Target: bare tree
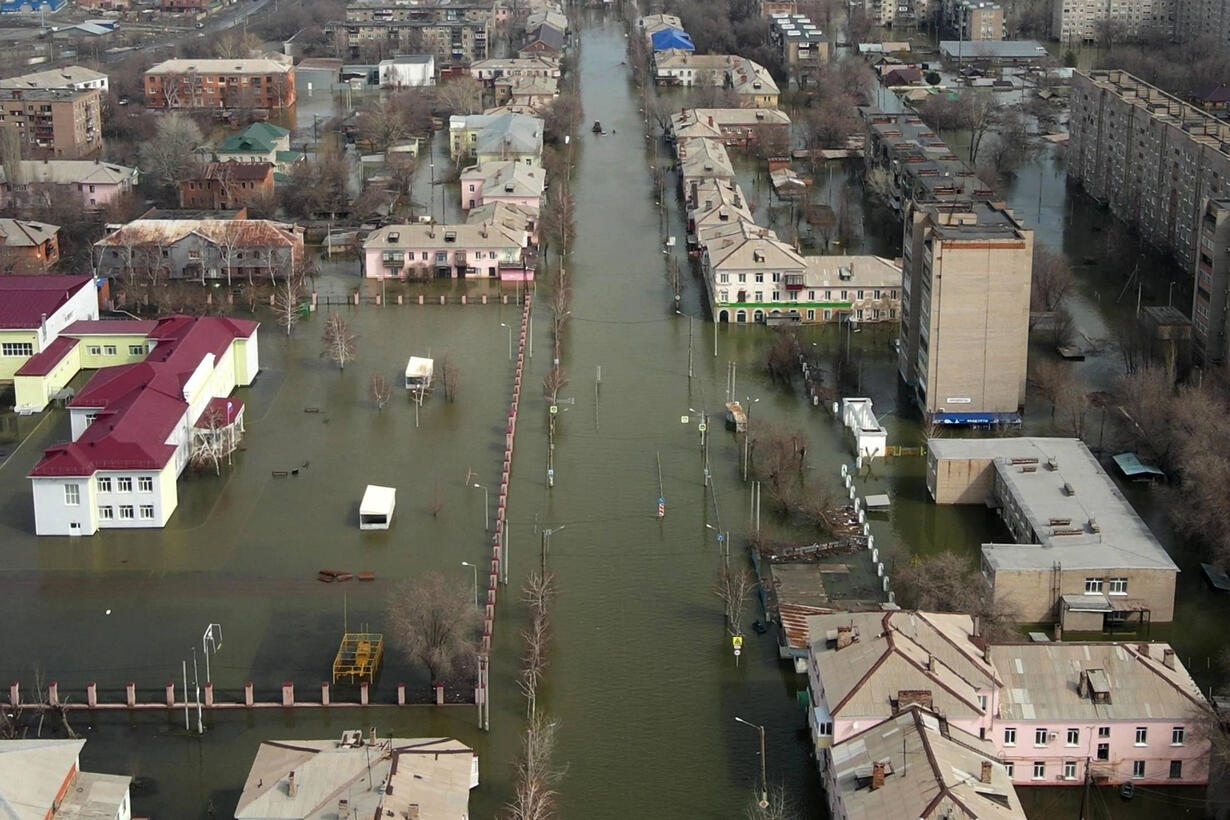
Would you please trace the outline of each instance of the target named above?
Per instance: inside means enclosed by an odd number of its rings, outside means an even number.
[[[742,621],[748,601],[754,592],[757,582],[753,574],[746,568],[734,569],[723,567],[719,569],[715,593],[723,602],[727,629],[732,636],[738,636],[743,634]]]
[[[324,355],[326,355],[343,370],[346,363],[353,360],[357,353],[357,347],[356,336],[351,330],[349,323],[339,314],[333,313],[327,319],[322,339],[324,346]]]
[[[446,679],[476,669],[481,619],[468,584],[453,583],[437,572],[428,572],[416,578],[399,583],[388,600],[387,614],[391,629],[391,642],[412,660],[427,667],[434,689]]]
[[[1073,279],[1071,269],[1064,255],[1035,243],[1031,279],[1031,312],[1053,312],[1060,304],[1071,287]]]
[[[537,691],[546,669],[546,652],[551,636],[550,617],[550,604],[555,592],[554,579],[550,573],[544,574],[534,571],[523,589],[523,599],[529,607],[530,621],[529,627],[523,634],[526,650],[523,657],[519,685],[526,697],[528,717],[532,721],[537,715]]]
[[[441,358],[440,368],[441,372],[441,384],[444,398],[449,403],[455,401],[458,391],[461,372],[460,368],[450,354],[446,353]]]
[[[382,412],[384,407],[391,398],[392,389],[389,380],[382,374],[377,373],[372,375],[370,381],[370,393],[378,408]]]
[[[237,445],[235,421],[229,417],[231,411],[229,404],[226,411],[216,407],[209,407],[194,425],[192,435],[192,443],[189,464],[197,470],[212,469],[218,476],[224,457],[228,462]]]
[[[473,114],[482,110],[482,102],[483,86],[469,74],[459,77],[454,77],[436,87],[436,99],[438,107],[449,114]]]
[[[784,787],[779,785],[769,789],[766,794],[768,806],[760,806],[760,794],[758,789],[748,803],[745,814],[746,820],[795,820],[800,816],[796,808],[787,795]]]
[[[530,721],[524,736],[522,750],[516,769],[516,783],[513,802],[507,806],[506,819],[511,820],[551,820],[558,815],[557,786],[563,774],[554,766],[553,759],[556,743],[557,723],[543,714]]]
[[[1016,633],[1010,614],[995,605],[991,591],[972,560],[947,550],[924,558],[918,556],[897,569],[894,586],[898,594],[898,601],[904,608],[946,612],[957,612],[976,616],[979,620],[983,636],[989,639],[996,637],[1012,638]]]
[[[202,143],[204,139],[200,129],[194,121],[182,114],[174,113],[159,119],[154,137],[140,148],[140,165],[143,175],[151,177],[166,187],[175,187],[181,182],[193,177],[197,172],[197,165],[195,151]]]
[[[303,298],[304,283],[302,273],[293,270],[279,281],[274,281],[273,305],[278,324],[285,329],[289,337],[300,319],[300,309]]]

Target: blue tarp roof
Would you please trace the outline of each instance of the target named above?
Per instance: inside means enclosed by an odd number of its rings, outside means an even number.
[[[999,424],[1010,424],[1019,425],[1021,421],[1020,414],[1012,412],[935,412],[932,417],[935,423],[950,425],[964,425],[973,426]]]
[[[1113,460],[1127,478],[1154,476],[1165,477],[1164,472],[1155,466],[1143,464],[1135,453],[1125,452],[1113,456]]]
[[[6,2],[0,2],[0,12],[4,13],[30,11],[37,11],[40,6],[45,6],[52,12],[58,11],[64,4],[66,0],[21,0],[9,0]]]
[[[676,28],[664,28],[654,33],[651,38],[653,48],[656,52],[671,49],[679,49],[689,51],[695,51],[695,46],[686,31]]]

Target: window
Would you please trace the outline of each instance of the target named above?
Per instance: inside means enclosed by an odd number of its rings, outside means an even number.
[[[129,346],[129,355],[142,355],[146,352],[144,345],[134,344]]]
[[[1074,780],[1076,777],[1076,761],[1065,761],[1063,764],[1063,777],[1067,780]]]
[[[1185,741],[1185,727],[1182,726],[1172,727],[1172,736],[1171,745],[1183,745]]]
[[[1066,745],[1071,746],[1075,746],[1079,744],[1079,729],[1075,728],[1068,728],[1066,734]]]
[[[738,282],[741,283],[746,283],[746,274],[742,273],[738,274]]]
[[[107,493],[111,492],[111,481],[110,477],[101,477],[97,479],[97,487],[99,493]]]
[[[89,355],[96,356],[101,355],[102,351],[101,346],[97,345],[91,345],[87,347],[87,352]]]
[[[1045,728],[1039,728],[1035,730],[1035,737],[1034,746],[1044,746],[1047,744],[1048,734],[1048,730]]]
[[[117,479],[117,492],[132,492],[132,479],[129,477],[121,477]]]
[[[66,483],[64,487],[65,504],[71,506],[78,506],[80,503],[80,489],[78,484],[74,483]]]
[[[33,343],[29,342],[5,342],[0,347],[0,352],[4,356],[32,356],[34,352],[33,349]]]
[[[1084,584],[1084,590],[1085,594],[1101,594],[1103,590],[1103,581],[1099,578],[1086,578]]]
[[[104,348],[104,354],[109,356],[113,356],[117,354],[117,349],[115,345],[105,345]]]
[[[1135,731],[1135,745],[1142,746],[1147,744],[1147,727],[1137,727]]]
[[[1033,779],[1038,780],[1045,778],[1046,762],[1044,761],[1035,761],[1033,765]]]
[[[114,516],[113,506],[100,506],[98,509],[98,516],[100,520],[108,521],[113,520]]]
[[[1126,577],[1118,577],[1109,579],[1109,595],[1127,595],[1128,580]]]
[[[763,301],[763,291],[757,290],[754,294],[754,299],[758,302]]]
[[[1012,778],[1014,774],[1014,763],[1010,762],[1004,762],[1003,765],[1007,774],[1009,778]]]
[[[154,505],[140,505],[140,518],[144,520],[152,520],[154,517]]]
[[[1099,738],[1110,738],[1110,727],[1106,726],[1098,727],[1097,734]]]
[[[1169,772],[1168,777],[1171,779],[1178,779],[1182,778],[1182,768],[1183,760],[1171,760],[1169,764]]]
[[[1009,746],[1014,746],[1016,742],[1016,734],[1017,730],[1014,727],[1004,728],[1004,745]]]
[[[1145,760],[1136,760],[1132,762],[1132,778],[1137,779],[1145,777]]]
[[[718,278],[720,283],[725,284],[729,283],[729,273],[721,273]]]
[[[764,282],[764,273],[755,273],[755,282],[760,283]]]
[[[149,476],[138,477],[138,488],[140,492],[148,493],[153,491],[153,479]]]
[[[980,709],[985,711],[987,707],[987,695],[977,694],[977,701]]]

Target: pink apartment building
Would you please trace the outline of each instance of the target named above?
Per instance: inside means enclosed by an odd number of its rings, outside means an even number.
[[[48,195],[55,188],[79,197],[85,210],[95,211],[105,207],[117,197],[134,189],[139,181],[139,171],[135,168],[94,160],[45,159],[41,160],[22,160],[14,164],[10,172],[0,168],[0,204],[28,204],[32,197]]]
[[[464,169],[460,176],[461,208],[467,210],[494,202],[516,205],[529,209],[538,210],[545,185],[545,173],[542,169],[512,161],[498,161],[479,164]]]
[[[427,279],[432,278],[487,278],[505,281],[528,281],[533,279],[535,255],[526,232],[513,229],[502,223],[468,223],[448,225],[403,224],[385,226],[371,233],[364,243],[364,277],[371,278]]]
[[[811,702],[809,721],[818,761],[832,760],[837,746],[876,723],[916,704],[943,717],[946,726],[990,742],[1016,785],[1081,785],[1088,773],[1095,782],[1185,785],[1207,784],[1209,745],[1193,728],[1207,706],[1199,690],[1168,645],[1157,643],[988,643],[975,633],[975,620],[966,614],[890,611],[816,615],[807,619],[811,645],[808,667]]]

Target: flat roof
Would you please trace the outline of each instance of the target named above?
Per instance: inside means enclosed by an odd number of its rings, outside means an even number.
[[[1040,42],[1032,40],[1009,40],[999,41],[993,40],[963,41],[941,40],[939,49],[947,57],[956,58],[959,54],[962,59],[1041,59],[1050,55]]]
[[[360,507],[360,515],[373,515],[388,514],[395,508],[396,488],[376,485],[367,485]]]
[[[1083,442],[1073,438],[1024,437],[993,439],[931,439],[928,444],[935,460],[980,459],[991,461],[1002,483],[1015,500],[1040,543],[982,545],[983,559],[994,569],[1048,569],[1058,562],[1066,569],[1148,569],[1178,572],[1178,567]]]

